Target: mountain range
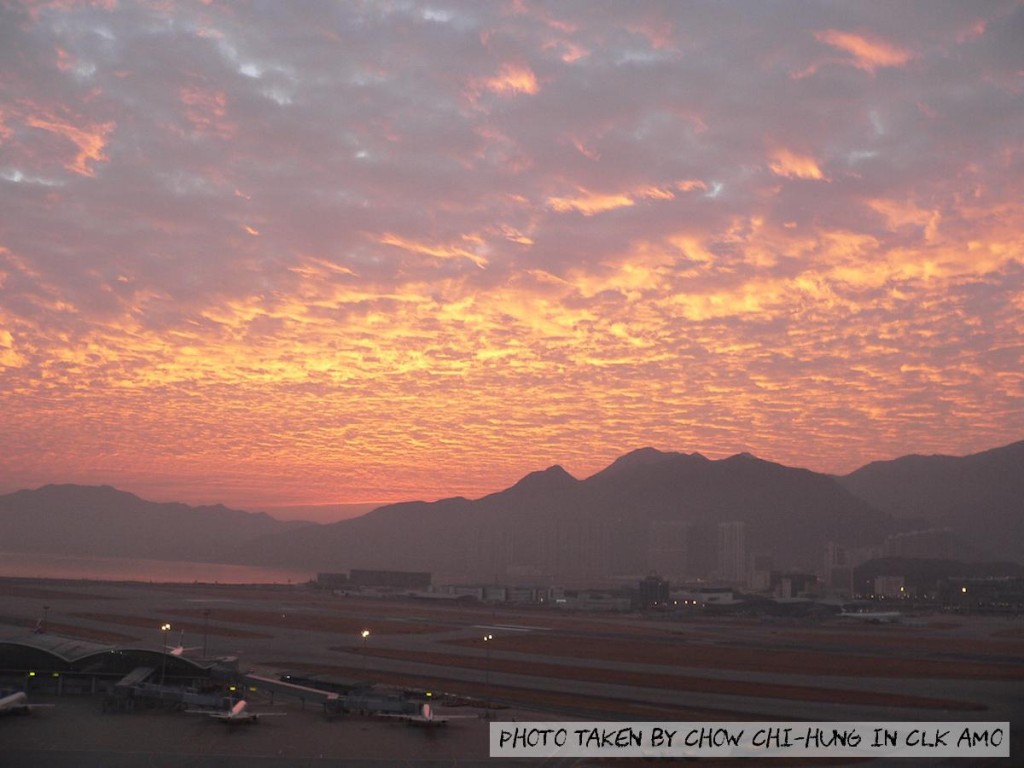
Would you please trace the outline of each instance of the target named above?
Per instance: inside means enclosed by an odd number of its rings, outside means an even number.
[[[911,455],[889,461],[873,462],[839,479],[840,483],[853,494],[896,519],[899,528],[949,527],[961,544],[961,555],[973,560],[986,559],[1024,562],[1024,440],[1012,444],[963,457]]]
[[[965,457],[913,456],[870,464],[842,478],[786,466],[742,454],[720,460],[646,448],[626,454],[600,472],[580,481],[558,466],[531,473],[509,488],[473,501],[459,497],[432,502],[415,501],[383,506],[359,517],[331,524],[282,522],[262,513],[248,513],[219,506],[201,507],[153,503],[110,487],[57,485],[0,496],[0,550],[292,566],[331,572],[360,568],[432,571],[436,578],[584,580],[649,573],[668,557],[694,574],[713,575],[722,565],[716,562],[720,525],[741,522],[746,550],[776,568],[819,570],[830,541],[848,550],[882,551],[887,536],[917,529],[949,528],[949,539],[960,544],[951,557],[1024,561],[1024,441]]]
[[[221,505],[194,507],[179,503],[155,503],[109,486],[64,485],[46,485],[36,490],[23,490],[0,496],[0,551],[53,553],[58,554],[213,562],[223,562],[223,554],[229,550],[233,559],[238,546],[267,535],[283,533],[309,524],[300,522],[282,522],[262,513],[252,513],[230,509]]]

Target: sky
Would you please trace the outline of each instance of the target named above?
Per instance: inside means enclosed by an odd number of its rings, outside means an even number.
[[[0,493],[52,483],[110,484],[151,499],[257,508],[485,495],[555,463],[582,478],[644,445],[719,458],[744,451],[775,462],[835,473],[914,452],[963,455],[1024,439],[1024,4],[1017,2],[307,2],[4,2],[0,8]]]

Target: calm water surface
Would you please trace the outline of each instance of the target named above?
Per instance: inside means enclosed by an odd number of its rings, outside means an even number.
[[[308,571],[210,563],[59,555],[42,553],[0,552],[0,577],[21,577],[153,582],[158,583],[181,582],[228,583],[303,583],[316,576]]]

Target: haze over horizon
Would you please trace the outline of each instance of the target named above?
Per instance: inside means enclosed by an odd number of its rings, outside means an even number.
[[[554,463],[583,478],[644,445],[719,458],[746,451],[769,461],[837,474],[911,453],[965,455],[1015,442],[1024,429],[1024,3],[923,3],[427,3],[230,5],[107,2],[0,5],[0,457],[0,493],[52,483],[108,484],[148,498],[246,509],[486,495]]]

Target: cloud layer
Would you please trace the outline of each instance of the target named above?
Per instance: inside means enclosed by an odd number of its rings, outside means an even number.
[[[583,476],[642,444],[719,456],[746,449],[771,460],[837,472],[910,451],[968,453],[1024,437],[1024,6],[1019,3],[600,3],[24,3],[0,7],[0,455],[0,489],[60,481],[109,482],[158,498],[254,505],[401,499],[490,492],[552,462]]]

